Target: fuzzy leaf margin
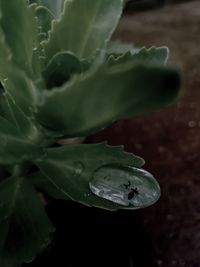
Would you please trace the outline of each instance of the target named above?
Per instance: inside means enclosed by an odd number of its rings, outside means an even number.
[[[89,0],[67,0],[65,2],[64,11],[59,20],[53,21],[52,29],[49,34],[49,39],[43,43],[44,51],[48,61],[57,53],[61,51],[69,51],[75,54],[80,59],[85,59],[89,61],[95,56],[97,52],[105,48],[113,32],[117,25],[121,15],[123,6],[123,0],[97,0],[93,1]]]
[[[115,64],[106,63],[93,69],[84,75],[74,77],[70,83],[66,83],[62,87],[54,89],[50,92],[45,93],[43,101],[38,107],[36,114],[37,119],[46,127],[52,130],[58,130],[67,136],[72,137],[89,135],[97,132],[101,129],[107,126],[114,121],[124,118],[129,118],[135,116],[142,115],[151,111],[156,110],[172,102],[178,96],[180,85],[179,73],[174,69],[157,64],[138,64],[138,60],[133,57],[127,61],[119,59]]]
[[[53,15],[57,18],[59,17],[63,9],[64,4],[65,0],[30,0],[30,3],[37,3],[39,7],[40,6],[45,7],[49,10],[50,10]]]

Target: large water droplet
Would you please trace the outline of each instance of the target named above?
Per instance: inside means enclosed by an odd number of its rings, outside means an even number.
[[[160,189],[159,185],[155,179],[150,173],[145,170],[132,167],[117,166],[113,165],[109,165],[100,168],[96,170],[94,174],[92,179],[89,184],[91,190],[95,195],[126,207],[129,207],[133,209],[143,208],[151,205],[155,203],[159,199],[160,195]]]
[[[74,176],[80,175],[83,171],[84,169],[84,165],[80,162],[75,162],[74,165],[75,171],[74,172]]]

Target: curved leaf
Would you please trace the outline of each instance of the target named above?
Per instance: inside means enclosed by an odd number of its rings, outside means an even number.
[[[137,65],[134,61],[110,66],[104,65],[84,76],[76,77],[71,83],[63,85],[60,89],[56,89],[46,94],[44,101],[39,107],[36,115],[39,120],[44,126],[53,130],[59,130],[68,136],[85,136],[96,132],[116,120],[123,118],[127,118],[144,114],[168,104],[177,96],[179,89],[179,75],[175,70],[159,66],[157,67]]]
[[[49,30],[50,32],[52,20],[54,19],[54,17],[52,13],[45,7],[41,6],[40,6],[36,8],[35,12],[35,16],[36,16],[38,20],[39,30],[40,34],[44,36],[43,37],[40,41],[47,39],[48,35]]]
[[[53,22],[53,26],[51,31],[49,35],[49,40],[46,42],[44,42],[44,47],[46,55],[49,61],[57,52],[62,51],[68,51],[72,52],[80,59],[85,58],[83,59],[90,60],[95,56],[97,51],[102,49],[105,47],[118,23],[122,11],[123,1],[121,0],[97,0],[93,1],[89,0],[67,0],[65,3],[65,8],[60,20]]]
[[[33,9],[29,7],[26,0],[17,0],[13,1],[1,0],[0,3],[0,26],[3,30],[5,37],[7,43],[12,53],[13,61],[28,74],[32,76],[32,57],[33,51],[37,37],[36,25],[36,21],[35,21]]]
[[[43,154],[43,150],[41,147],[34,145],[31,141],[24,139],[24,137],[16,127],[15,127],[5,119],[1,117],[0,118],[0,164],[16,164],[27,160],[31,160],[42,156]]]
[[[65,0],[30,0],[30,3],[37,3],[38,5],[43,6],[49,9],[54,15],[54,16],[58,18],[60,15],[63,9],[64,4]]]
[[[26,76],[24,72],[19,69],[15,66],[10,65],[10,67],[7,71],[7,78],[2,81],[3,84],[6,92],[10,94],[17,104],[22,109],[25,114],[30,115],[31,115],[33,106],[36,103],[40,93],[39,90],[33,82]]]
[[[49,63],[47,67],[43,72],[43,75],[45,79],[47,88],[50,88],[63,85],[66,82],[70,80],[70,79],[74,74],[78,74],[82,72],[82,65],[75,55],[69,52],[61,52],[57,54],[56,54]]]
[[[46,156],[36,162],[37,165],[44,174],[51,185],[49,193],[47,185],[45,188],[45,193],[52,194],[52,185],[54,185],[56,189],[56,199],[60,190],[62,199],[65,194],[67,199],[70,198],[90,206],[95,206],[110,209],[116,209],[118,206],[105,200],[100,199],[92,194],[91,193],[89,187],[89,183],[95,170],[102,166],[109,164],[122,164],[140,167],[145,163],[142,159],[132,154],[124,152],[121,147],[112,147],[105,144],[101,144],[89,145],[84,144],[80,145],[68,145],[58,148],[51,148],[46,150]],[[40,180],[38,185],[41,186]]]
[[[54,231],[54,227],[48,219],[43,206],[31,185],[25,179],[17,177],[18,178],[11,177],[0,183],[0,259],[0,266],[4,267],[11,266],[21,266],[22,263],[31,261],[39,251],[41,251],[49,243],[50,239],[49,235]]]
[[[5,93],[1,102],[2,116],[5,118],[17,128],[19,132],[24,138],[26,140],[34,143],[35,144],[41,142],[41,139],[43,139],[41,131],[38,128],[34,123],[32,118],[26,116],[22,110],[18,107],[12,98],[8,93]]]
[[[1,28],[0,29],[0,80],[3,85],[4,89],[11,95],[17,104],[22,109],[25,114],[31,114],[30,110],[31,106],[35,103],[39,93],[37,89],[33,84],[31,80],[27,77],[24,71],[22,70],[13,62],[12,53],[6,42],[5,36]]]
[[[169,49],[166,47],[154,47],[154,46],[148,49],[145,47],[136,50],[132,49],[123,53],[114,52],[109,55],[108,59],[108,63],[112,65],[116,64],[123,63],[130,61],[134,62],[136,64],[159,64],[164,65],[167,63],[169,55]]]
[[[64,192],[56,187],[49,179],[46,175],[39,171],[37,172],[32,173],[25,178],[39,191],[55,199],[71,200]]]
[[[137,52],[138,49],[134,47],[135,46],[131,43],[125,43],[118,40],[111,40],[108,44],[107,49],[106,47],[106,52],[108,56],[111,55],[118,56],[126,53],[131,51],[133,53]]]
[[[12,54],[6,42],[4,34],[1,28],[0,29],[0,61],[0,79],[1,81],[7,78],[7,71],[9,67],[10,69],[10,65],[12,65],[12,60],[11,62]]]

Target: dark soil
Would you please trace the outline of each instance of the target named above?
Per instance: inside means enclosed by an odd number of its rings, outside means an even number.
[[[154,174],[162,187],[162,196],[159,202],[152,207],[139,211],[131,211],[109,212],[85,207],[75,203],[59,201],[49,204],[47,208],[50,217],[57,228],[53,243],[45,253],[29,266],[46,266],[79,267],[83,266],[104,267],[154,267],[158,266],[167,267],[200,267],[200,129],[200,55],[199,51],[200,43],[200,1],[190,3],[124,17],[116,34],[116,38],[133,43],[137,46],[167,45],[171,51],[171,63],[176,65],[181,70],[183,78],[183,91],[177,103],[161,111],[139,118],[118,122],[94,137],[90,137],[86,142],[93,142],[106,140],[113,145],[123,144],[126,150],[142,156],[146,161],[145,168]]]

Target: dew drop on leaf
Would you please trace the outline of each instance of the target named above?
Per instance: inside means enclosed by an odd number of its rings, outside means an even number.
[[[84,194],[84,197],[88,197],[93,193],[90,192],[88,192]]]
[[[83,171],[84,169],[84,165],[80,162],[75,162],[74,165],[75,171],[74,172],[74,176],[80,175]]]
[[[135,209],[142,208],[149,206],[155,203],[159,199],[160,195],[160,188],[158,183],[152,175],[148,172],[146,170],[128,166],[128,167],[121,166],[117,165],[108,165],[100,168],[95,171],[92,179],[89,184],[90,190],[96,195],[100,197],[129,208]]]

